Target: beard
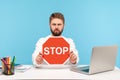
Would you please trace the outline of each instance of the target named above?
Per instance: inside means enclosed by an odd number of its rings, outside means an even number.
[[[55,36],[60,36],[62,34],[63,30],[62,28],[61,32],[57,27],[53,32],[52,28],[51,31],[54,37]]]

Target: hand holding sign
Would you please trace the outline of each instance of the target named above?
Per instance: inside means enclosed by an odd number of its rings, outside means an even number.
[[[41,64],[43,61],[42,55],[43,54],[39,53],[36,58],[36,60],[37,64]]]
[[[73,64],[75,64],[77,60],[77,57],[73,52],[72,50],[70,53],[70,62]]]

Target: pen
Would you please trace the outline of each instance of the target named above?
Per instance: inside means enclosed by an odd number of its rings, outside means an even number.
[[[3,62],[6,67],[6,68],[10,70],[10,69],[7,65],[6,61],[3,59],[0,60]]]
[[[11,65],[11,69],[12,68],[14,67],[15,59],[16,59],[14,55]]]
[[[8,74],[12,73],[11,72],[10,69],[11,71],[10,67],[12,66],[10,66],[11,58],[10,57],[6,57],[7,59],[7,66],[8,66],[10,70],[9,71],[8,69]]]
[[[13,65],[15,61],[15,57],[14,55],[12,62],[12,66]]]

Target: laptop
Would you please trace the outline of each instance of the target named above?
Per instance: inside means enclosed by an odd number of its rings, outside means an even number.
[[[98,46],[93,48],[92,50],[92,54],[90,64],[89,66],[79,67],[81,66],[73,67],[70,69],[73,71],[78,72],[86,74],[92,74],[108,71],[113,70],[116,62],[116,58],[118,51],[118,46],[116,45],[112,46]]]

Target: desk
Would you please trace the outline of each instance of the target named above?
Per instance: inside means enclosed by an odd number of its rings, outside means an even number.
[[[110,71],[102,73],[91,75],[87,75],[71,71],[67,68],[63,69],[40,69],[32,67],[32,68],[22,73],[20,72],[16,72],[15,75],[8,76],[1,74],[0,75],[0,80],[9,79],[75,79],[90,80],[120,80],[120,71],[116,66],[115,69],[112,71]]]

